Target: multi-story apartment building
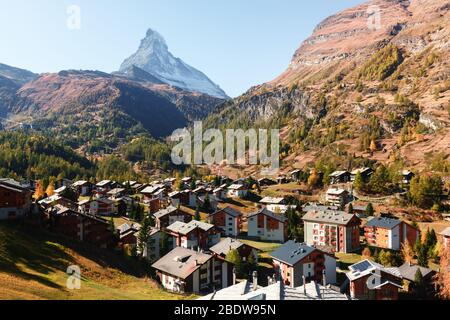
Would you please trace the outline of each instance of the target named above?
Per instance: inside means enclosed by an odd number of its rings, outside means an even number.
[[[304,224],[304,236],[306,244],[313,246],[330,246],[334,248],[336,252],[341,252],[345,253],[350,252],[354,252],[360,248],[360,228],[361,221],[356,215],[347,213],[342,211],[328,210],[323,211],[313,210],[306,213],[303,218]]]
[[[287,236],[287,220],[285,216],[281,214],[277,214],[264,208],[256,212],[252,213],[248,215],[248,236],[261,240],[266,241],[270,241],[284,243]]]
[[[31,202],[32,196],[30,190],[22,186],[20,183],[10,179],[0,179],[0,220],[4,220],[13,219],[20,217],[30,212],[31,208]]]
[[[166,232],[175,238],[174,245],[184,247],[184,248],[198,250],[196,249],[209,250],[213,246],[217,244],[220,240],[220,230],[214,226],[214,225],[198,221],[193,220],[188,223],[177,221],[167,227]]]
[[[369,245],[381,248],[396,250],[401,250],[401,245],[407,241],[413,246],[416,241],[417,237],[419,237],[419,230],[401,220],[383,217],[375,217],[368,221],[364,228],[365,237]]]
[[[334,255],[325,252],[313,247],[293,241],[289,241],[270,254],[273,261],[274,268],[278,271],[284,284],[294,288],[305,284],[312,281],[320,282],[324,282],[324,276],[327,284],[332,284],[336,283],[336,260]]]
[[[209,222],[222,230],[222,234],[226,236],[236,237],[240,234],[242,226],[241,213],[234,209],[230,207],[226,207],[218,210],[209,216]]]
[[[195,251],[178,246],[151,266],[156,270],[162,286],[167,290],[179,293],[207,293],[219,289],[225,288],[232,285],[232,264],[229,263],[215,255],[212,255],[202,252]]]

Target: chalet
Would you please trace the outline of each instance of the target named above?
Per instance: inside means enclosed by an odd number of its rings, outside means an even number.
[[[366,167],[362,168],[356,169],[351,172],[350,178],[351,182],[354,182],[356,177],[358,173],[361,174],[363,181],[365,181],[367,182],[374,171],[371,168]]]
[[[341,293],[338,288],[330,286],[324,286],[314,281],[305,284],[296,288],[292,288],[284,284],[283,281],[277,281],[270,278],[268,286],[264,287],[259,286],[257,280],[257,275],[253,277],[253,282],[246,280],[229,287],[217,291],[213,293],[200,298],[198,300],[210,301],[215,300],[222,301],[226,300],[253,301],[257,300],[262,301],[271,301],[286,300],[290,301],[297,300],[301,301],[316,300],[324,301],[347,300],[353,300],[345,294]]]
[[[222,200],[226,200],[227,198],[227,194],[226,187],[218,187],[213,190],[213,194],[218,198]]]
[[[79,212],[60,205],[56,205],[53,207],[48,209],[47,212],[48,225],[52,231],[82,242],[90,243],[102,248],[106,248],[110,247],[114,244],[115,240],[113,232],[109,228],[109,223],[104,219],[88,214]]]
[[[163,184],[167,187],[172,188],[175,184],[177,179],[175,178],[167,178],[163,180]]]
[[[125,245],[129,245],[136,246],[137,244],[137,234],[141,227],[141,225],[137,223],[129,222],[130,223],[125,223],[117,227],[117,232],[119,236],[119,243],[121,246]]]
[[[210,292],[216,289],[226,288],[232,284],[232,265],[224,260],[210,254],[191,250],[178,246],[151,266],[156,269],[157,275],[163,287],[167,290],[178,293],[201,293]]]
[[[406,262],[401,266],[397,268],[403,280],[403,283],[408,292],[415,287],[415,278],[416,274],[420,269],[423,279],[423,283],[427,291],[433,292],[433,285],[434,279],[436,272],[431,269],[423,267]]]
[[[170,200],[171,205],[177,207],[181,205],[186,206],[190,205],[189,204],[189,199],[190,191],[188,190],[185,190],[181,191],[174,191],[168,194],[169,202]]]
[[[181,179],[182,184],[183,182],[184,187],[189,188],[190,188],[191,184],[193,180],[191,177],[185,177]]]
[[[144,195],[144,202],[147,202],[153,199],[157,198],[161,199],[163,198],[165,194],[165,190],[164,186],[160,184],[158,184],[154,185],[148,186],[141,191],[141,194]]]
[[[59,194],[56,193],[52,195],[39,201],[38,200],[38,204],[45,209],[56,205],[59,205],[73,209],[76,209],[77,207],[76,203],[71,200],[66,198],[63,196]]]
[[[346,171],[336,171],[329,175],[330,180],[330,184],[335,185],[333,184],[346,183],[350,182],[351,176],[350,172]]]
[[[350,201],[349,192],[346,190],[338,188],[331,188],[327,190],[326,195],[326,202],[331,205],[336,206],[340,208],[344,208],[346,204]]]
[[[277,183],[278,182],[274,180],[266,177],[264,178],[262,178],[258,180],[258,183],[260,187],[276,185]]]
[[[193,216],[186,212],[185,212],[178,208],[173,206],[168,207],[160,210],[154,214],[156,226],[159,229],[165,229],[177,221],[187,223],[191,221]]]
[[[356,251],[360,248],[360,231],[359,229],[361,221],[356,215],[347,213],[342,211],[328,210],[324,211],[313,210],[308,212],[303,216],[304,226],[304,239],[307,245],[314,246],[330,246],[334,248],[336,252],[348,253]]]
[[[87,181],[79,180],[81,181],[77,181],[71,185],[77,191],[80,196],[87,196],[91,195],[93,188],[93,184]]]
[[[291,181],[296,182],[300,181],[300,176],[301,178],[302,171],[298,169],[295,170],[289,173],[290,179]]]
[[[205,210],[210,211],[216,211],[219,205],[222,201],[222,200],[211,194],[208,194],[197,197],[197,201],[198,205]]]
[[[0,220],[4,220],[15,219],[23,216],[31,212],[32,194],[30,190],[24,187],[18,182],[14,180],[10,179],[0,179]]]
[[[450,248],[450,227],[447,227],[447,228],[438,234],[441,236],[442,236],[443,243],[445,248]]]
[[[260,205],[261,204],[270,211],[278,213],[285,213],[291,206],[288,205],[286,199],[281,197],[276,197],[278,198],[272,197],[266,197],[259,201]]]
[[[314,247],[292,241],[288,241],[276,250],[269,254],[273,260],[274,269],[278,272],[285,285],[295,288],[302,285],[306,282],[316,281],[319,282],[324,281],[324,275],[326,284],[332,284],[336,283],[336,260],[334,256],[329,254]]]
[[[407,185],[409,185],[412,179],[414,178],[415,174],[412,172],[408,170],[403,170],[400,172],[402,179],[402,184]]]
[[[236,237],[240,234],[242,226],[242,222],[241,218],[242,214],[230,207],[226,207],[216,211],[209,216],[209,222],[213,224],[217,227],[222,230],[222,235]]]
[[[149,211],[147,211],[151,214],[154,214],[160,210],[161,210],[162,200],[158,198],[154,198],[154,199],[147,200],[146,202],[148,206]]]
[[[277,214],[264,208],[256,212],[252,213],[248,215],[248,236],[264,241],[270,241],[284,243],[287,236],[287,220],[285,216],[280,214]]]
[[[172,224],[165,229],[167,233],[175,238],[175,245],[186,248],[195,250],[199,249],[207,251],[211,247],[218,243],[220,240],[220,232],[214,225],[198,221],[193,220],[188,223],[177,221]]]
[[[228,191],[227,195],[230,197],[241,198],[245,198],[247,195],[249,191],[247,187],[245,185],[239,184],[233,184],[228,187]]]
[[[397,219],[378,217],[374,217],[368,221],[364,227],[364,231],[365,237],[369,245],[381,248],[393,250],[401,250],[401,245],[408,241],[411,245],[415,245],[416,239],[420,236],[419,230],[408,224],[402,221]]]
[[[251,258],[256,264],[258,261],[258,252],[259,250],[249,245],[243,243],[238,240],[231,238],[224,238],[218,243],[210,248],[210,251],[224,259],[226,259],[226,257],[230,251],[235,250],[237,251],[244,262],[249,261]]]
[[[364,260],[349,267],[350,272],[346,273],[346,275],[350,282],[350,294],[352,298],[364,300],[398,300],[398,295],[399,289],[402,289],[402,277],[397,268],[387,268],[370,260]]]
[[[138,254],[142,254],[144,258],[150,261],[155,261],[159,259],[160,259],[161,253],[161,239],[162,231],[156,228],[151,227],[148,234],[148,239],[147,243],[143,247],[144,252],[142,253],[141,253],[139,249],[140,245],[139,237],[137,233],[137,245],[138,251],[137,249]]]
[[[68,187],[72,185],[73,183],[74,182],[68,179],[62,178],[61,179],[57,179],[54,183],[54,188],[57,189],[58,189],[62,187]]]
[[[278,184],[285,184],[289,182],[288,178],[284,175],[281,175],[276,178]]]
[[[96,216],[96,215],[105,216],[111,216],[116,213],[116,209],[113,201],[107,198],[95,198],[83,200],[78,202],[78,210],[81,212]]]
[[[107,192],[107,196],[112,200],[114,200],[122,197],[126,195],[126,189],[124,188],[115,188]]]
[[[101,181],[95,185],[96,189],[97,192],[100,193],[105,194],[114,188],[114,182],[110,180],[105,180]]]

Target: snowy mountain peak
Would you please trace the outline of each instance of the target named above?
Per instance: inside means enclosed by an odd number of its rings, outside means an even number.
[[[188,65],[180,59],[173,56],[170,52],[167,44],[164,38],[156,31],[149,29],[146,34],[146,36],[141,42],[139,49],[131,56],[124,61],[120,68],[120,73],[128,73],[133,67],[137,67],[147,72],[163,82],[186,90],[208,94],[208,95],[225,99],[229,99],[227,95],[218,85],[213,82],[202,72]]]

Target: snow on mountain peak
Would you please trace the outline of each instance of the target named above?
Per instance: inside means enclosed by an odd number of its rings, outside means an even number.
[[[216,97],[227,99],[228,97],[224,91],[219,86],[213,82],[202,72],[188,65],[180,59],[173,56],[170,52],[167,44],[162,35],[153,29],[148,29],[146,36],[141,42],[139,49],[132,55],[123,62],[120,68],[120,72],[126,73],[135,66],[149,73],[163,82],[186,90],[204,93]]]

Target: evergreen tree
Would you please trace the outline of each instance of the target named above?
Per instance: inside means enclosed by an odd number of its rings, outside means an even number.
[[[229,252],[226,257],[226,260],[233,264],[236,271],[237,276],[240,278],[244,276],[245,276],[245,272],[244,267],[241,256],[240,256],[238,251],[235,249],[230,251]]]
[[[425,289],[423,277],[423,276],[421,271],[419,267],[417,270],[414,278],[415,290],[418,298],[424,298],[425,294]]]
[[[354,210],[352,203],[350,203],[348,207],[348,212],[349,214],[353,214]]]
[[[365,183],[362,176],[360,172],[358,172],[355,177],[354,183],[353,184],[354,188],[358,191],[364,191],[365,187]]]
[[[428,251],[426,247],[427,246],[421,245],[420,249],[417,256],[417,261],[419,266],[424,267],[428,267]]]
[[[372,203],[369,203],[366,208],[366,214],[369,216],[373,216],[374,214],[374,209]]]
[[[199,221],[201,221],[200,209],[198,205],[196,208],[194,219],[194,220]]]
[[[150,231],[151,231],[151,227],[149,219],[146,216],[142,221],[140,231],[139,229],[138,238],[138,252],[140,253],[141,257],[143,257],[147,256],[146,252],[149,239]]]

